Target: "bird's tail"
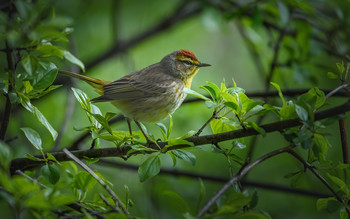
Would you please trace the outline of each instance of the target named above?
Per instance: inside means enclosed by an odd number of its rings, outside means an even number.
[[[107,81],[94,78],[79,74],[67,71],[61,70],[59,70],[59,73],[63,75],[73,77],[82,80],[86,82],[94,88],[95,88],[95,91],[101,95],[103,95],[103,86],[108,84],[112,82],[111,81]]]

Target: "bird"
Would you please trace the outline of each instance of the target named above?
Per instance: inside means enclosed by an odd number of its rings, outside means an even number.
[[[138,122],[145,122],[147,123],[160,121],[173,113],[181,104],[186,97],[185,88],[190,88],[192,80],[200,68],[212,65],[200,62],[192,51],[185,49],[180,49],[172,52],[162,58],[160,62],[156,63],[137,71],[131,73],[114,81],[109,81],[98,79],[67,71],[61,70],[58,73],[79,79],[84,81],[91,85],[100,96],[91,100],[91,102],[110,102],[120,110],[127,119],[130,134],[132,133],[130,123],[132,119],[138,126],[148,142],[150,141]]]

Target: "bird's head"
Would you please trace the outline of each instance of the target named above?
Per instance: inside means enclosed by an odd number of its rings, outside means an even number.
[[[180,50],[176,50],[163,58],[161,62],[163,65],[167,67],[171,74],[180,79],[184,82],[185,86],[185,87],[190,88],[193,77],[196,75],[200,67],[212,66],[209,64],[203,63],[198,60],[194,53],[188,50],[182,49]]]

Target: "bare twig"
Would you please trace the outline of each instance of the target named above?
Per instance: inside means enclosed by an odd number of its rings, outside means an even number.
[[[349,84],[343,84],[339,86],[333,90],[332,90],[328,93],[326,94],[325,99],[327,99],[337,93],[341,90],[349,86]]]
[[[330,197],[330,194],[327,194],[315,191],[311,191],[302,189],[297,189],[293,188],[268,182],[261,182],[245,180],[240,180],[241,184],[244,186],[259,188],[273,191],[277,191],[300,195],[307,196],[322,198]],[[216,182],[226,183],[229,179],[225,177],[216,176],[200,173],[196,173],[187,171],[179,170],[172,168],[161,168],[160,173],[164,175],[176,176],[187,177],[195,179],[202,178],[200,179]],[[102,165],[106,165],[130,170],[137,171],[139,166],[138,165],[122,162],[115,161],[104,159],[100,159],[98,164]]]
[[[216,201],[223,193],[229,189],[232,185],[238,181],[253,168],[265,160],[280,154],[288,151],[295,147],[294,145],[289,145],[289,146],[273,151],[262,156],[253,162],[248,164],[245,166],[232,178],[215,194],[199,212],[197,215],[198,218],[202,217]]]
[[[131,218],[131,216],[122,203],[119,199],[118,197],[110,187],[94,172],[85,164],[75,156],[69,151],[65,148],[64,147],[63,151],[69,158],[73,160],[79,165],[92,176],[98,181],[111,196],[114,201],[116,201],[121,208],[125,215],[129,218]]]
[[[290,149],[290,150],[287,152],[293,156],[303,164],[305,168],[307,168],[323,183],[334,195],[338,201],[342,203],[345,207],[345,208],[350,218],[350,211],[347,207],[347,204],[342,197],[340,197],[337,193],[322,176],[317,172],[315,168],[306,161],[298,154],[294,151]]]
[[[102,193],[99,193],[100,198],[101,198],[106,205],[112,209],[112,211],[119,213],[120,213],[119,209],[118,209],[116,205],[116,207],[112,206],[104,196]]]
[[[226,107],[224,106],[222,107],[218,110],[213,112],[213,114],[208,120],[197,132],[194,136],[199,136],[207,125],[214,119],[215,119],[220,112]]]

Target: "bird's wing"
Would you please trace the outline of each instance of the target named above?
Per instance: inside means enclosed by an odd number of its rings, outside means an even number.
[[[97,98],[93,99],[93,101],[109,101],[128,100],[132,100],[154,96],[166,93],[167,89],[172,86],[174,86],[174,79],[166,74],[154,71],[151,71],[157,66],[151,66],[147,68],[139,71],[125,76],[104,86],[104,94]]]

